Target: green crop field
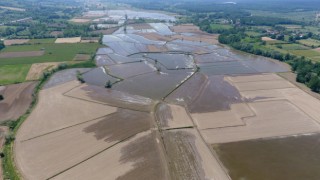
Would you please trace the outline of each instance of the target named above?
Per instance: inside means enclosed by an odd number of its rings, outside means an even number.
[[[4,85],[9,84],[20,82],[24,82],[29,70],[31,66],[31,64],[20,64],[18,65],[1,65],[0,68],[0,85]]]
[[[270,11],[254,10],[250,10],[253,16],[273,17],[277,18],[278,17],[286,18],[291,20],[298,21],[310,21],[314,19],[315,17],[315,15],[313,15],[317,12],[313,11],[309,11],[293,12],[276,12]]]
[[[309,46],[319,47],[320,45],[320,41],[319,40],[311,39],[306,39],[302,40],[299,40],[298,42],[304,45]]]
[[[0,65],[24,64],[28,64],[46,62],[55,62],[70,61],[74,58],[76,54],[87,54],[91,55],[95,54],[95,53],[97,49],[98,48],[102,46],[98,43],[87,43],[65,44],[56,44],[53,43],[49,44],[41,44],[25,45],[9,46],[4,49],[0,52],[16,52],[31,51],[35,51],[44,50],[45,52],[44,56],[32,57],[7,58],[1,58],[0,61]]]
[[[296,44],[282,44],[281,47],[282,45],[282,49],[287,50],[307,50],[311,48],[302,45]]]
[[[320,51],[314,50],[291,50],[293,51],[288,51],[291,53],[295,55],[302,56],[304,56],[314,61],[319,61],[320,59]]]
[[[285,54],[289,52],[288,51],[283,49],[278,48],[274,45],[265,45],[267,46],[263,46],[261,47],[266,47],[262,49],[272,50],[276,50],[277,51]]]

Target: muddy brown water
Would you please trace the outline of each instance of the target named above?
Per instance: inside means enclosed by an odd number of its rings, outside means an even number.
[[[320,180],[320,134],[314,134],[312,135],[307,135],[273,139],[255,140],[245,141],[230,143],[214,145],[212,147],[218,154],[220,159],[228,170],[232,179],[237,180]]]
[[[214,49],[211,54],[196,55],[195,58],[197,63],[200,68],[200,71],[208,75],[212,75],[235,74],[244,74],[261,73],[284,72],[290,71],[290,68],[284,63],[279,62],[274,60],[259,56],[252,55],[238,51],[232,50],[225,48]]]
[[[50,78],[48,82],[44,85],[43,89],[51,88],[52,87],[68,82],[72,81],[77,79],[77,76],[76,78],[78,72],[83,73],[84,73],[90,70],[90,68],[77,68],[73,69],[69,69],[60,71],[53,74]]]
[[[241,62],[237,61],[222,61],[224,62],[213,63],[209,63],[197,65],[200,67],[200,72],[210,76],[211,75],[222,75],[241,74],[248,74],[259,73],[258,71],[248,66]]]
[[[123,79],[132,77],[133,76],[137,76],[142,74],[149,73],[156,71],[155,67],[150,63],[146,62],[148,61],[142,61],[144,62],[139,62],[124,64],[119,64],[111,66],[108,66],[109,73],[113,75],[114,76],[123,78]]]
[[[180,72],[176,72],[178,71],[174,69],[172,73],[167,71],[163,73],[155,72],[149,73],[126,79],[114,85],[112,88],[116,90],[126,92],[132,94],[143,96],[153,99],[158,99],[158,100],[164,97],[170,93],[172,91],[185,79],[192,74],[191,73],[190,71],[177,70]]]
[[[94,124],[84,128],[84,132],[89,133],[93,133],[97,140],[103,139],[108,142],[115,141],[120,141],[130,137],[140,132],[146,131],[152,126],[153,122],[153,118],[150,113],[135,111],[124,109],[118,109],[118,111],[114,113],[107,116],[101,120]]]
[[[119,161],[123,163],[130,162],[134,162],[133,169],[121,177],[117,178],[117,180],[128,180],[126,179],[135,180],[144,180],[142,179],[149,180],[159,180],[164,179],[162,180],[168,179],[168,174],[166,166],[166,163],[161,155],[161,146],[157,142],[155,131],[153,133],[142,137],[133,142],[129,144],[121,150],[122,155]]]
[[[107,55],[96,55],[95,60],[97,66],[102,66],[115,64],[115,62]]]
[[[165,101],[170,103],[182,105],[186,105],[192,102],[199,92],[200,89],[206,84],[207,80],[207,76],[206,76],[201,73],[195,73],[190,79],[183,84],[166,98]]]
[[[108,104],[119,107],[131,109],[141,111],[151,111],[153,107],[154,103],[151,99],[136,95],[133,95],[115,90],[107,89],[106,88],[92,85],[88,85],[80,88],[85,91],[87,96],[94,101],[98,101],[99,102]]]
[[[226,110],[230,109],[230,104],[243,102],[242,97],[236,88],[226,81],[224,80],[224,76],[209,76],[208,80],[201,90],[200,88],[197,96],[193,102],[188,105],[188,107],[191,113],[199,113],[210,112]]]
[[[157,53],[150,53],[148,54],[143,54],[147,57],[162,64],[167,69],[187,68],[193,68],[194,66],[194,64],[192,59],[190,56],[183,54]]]
[[[106,70],[102,67],[100,67],[91,70],[83,74],[82,76],[86,83],[90,84],[104,87],[109,80],[112,83],[114,83],[121,80],[119,79],[114,77],[107,74]]]

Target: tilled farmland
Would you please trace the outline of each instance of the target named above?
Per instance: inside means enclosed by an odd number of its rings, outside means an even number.
[[[70,70],[59,72],[52,76],[40,93],[39,101],[36,107],[18,131],[14,148],[16,165],[24,179],[30,179],[159,179],[212,179],[221,180],[236,177],[235,173],[245,173],[238,162],[232,161],[232,156],[244,162],[256,157],[248,152],[243,154],[246,159],[241,158],[233,147],[251,147],[256,143],[263,143],[261,147],[273,146],[280,138],[287,143],[296,145],[292,138],[310,134],[317,136],[320,132],[320,101],[310,95],[275,73],[291,71],[287,65],[265,58],[244,54],[227,48],[217,43],[217,36],[202,32],[193,25],[174,26],[167,23],[152,23],[137,25],[128,25],[127,30],[120,28],[116,31],[103,37],[103,42],[107,47],[99,49],[95,60],[98,68]],[[84,83],[78,82],[76,76],[79,72],[84,79]],[[259,151],[271,157],[273,152],[267,152],[258,147]],[[297,162],[305,162],[309,157],[301,156]],[[299,167],[303,165],[296,164],[291,170],[299,171]],[[258,165],[258,172],[265,173]],[[285,158],[278,163],[287,163]],[[272,147],[273,151],[282,150]],[[283,150],[289,149],[284,145]]]

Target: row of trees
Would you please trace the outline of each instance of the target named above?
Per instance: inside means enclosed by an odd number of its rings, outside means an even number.
[[[1,51],[4,47],[5,49],[5,46],[3,42],[4,41],[0,41],[0,49]]]
[[[78,25],[65,22],[51,24],[43,23],[35,23],[31,22],[27,24],[25,24],[25,23],[17,25],[18,24],[11,24],[15,26],[11,26],[1,29],[0,30],[0,37],[17,38],[53,38],[54,36],[50,34],[50,32],[55,31],[60,31],[64,33],[60,36],[63,37],[73,37],[77,36],[92,37],[97,37],[100,35],[96,33],[94,33],[92,29],[90,29],[89,25]]]
[[[227,31],[223,34],[219,36],[219,43],[227,44],[238,50],[239,50],[253,54],[272,58],[281,61],[288,62],[291,66],[293,71],[297,73],[297,81],[306,84],[312,91],[320,93],[320,63],[315,63],[309,60],[304,57],[295,56],[288,53],[284,54],[280,52],[273,50],[264,49],[259,46],[254,46],[252,42],[247,42],[243,40],[247,36],[243,32],[243,30],[237,30],[235,27],[233,30]]]
[[[297,73],[297,81],[303,83],[304,83],[309,87],[310,87],[312,91],[320,93],[320,63],[314,63],[309,60],[306,60],[302,58],[299,59],[295,59],[294,61],[290,62],[291,65],[293,70]]]

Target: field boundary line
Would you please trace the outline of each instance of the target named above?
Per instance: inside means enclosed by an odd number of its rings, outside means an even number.
[[[25,142],[31,140],[47,135],[63,130],[74,127],[84,124],[88,123],[89,122],[95,121],[102,118],[107,117],[116,113],[118,112],[115,112],[102,116],[92,119],[79,123],[72,125],[68,126],[52,131],[36,136],[34,136],[34,137],[19,141],[21,142]]]
[[[63,93],[62,95],[69,98],[72,98],[80,100],[89,102],[102,105],[105,106],[113,107],[118,108],[131,110],[136,111],[142,112],[146,112],[150,113],[151,112],[147,110],[143,111],[145,110],[140,110],[126,107],[122,107],[110,104],[111,103],[106,103],[94,101],[82,98],[77,97],[70,95],[66,94],[68,93],[75,89],[80,87],[81,85],[81,84]],[[144,106],[143,104],[142,106]]]
[[[102,103],[85,99],[76,97],[69,95],[64,95],[65,97],[72,98],[80,100],[89,102],[99,104],[105,106],[113,107],[117,108],[126,109],[134,111],[136,111],[150,113],[150,111],[146,110],[142,110],[125,107],[122,107],[114,105],[112,105],[109,103]]]
[[[248,90],[244,90],[240,91],[239,89],[239,92],[250,92],[257,91],[270,90],[274,90],[289,89],[293,89],[298,87],[285,87],[283,88],[278,88],[264,89],[260,89]]]
[[[164,101],[165,101],[165,99],[169,96],[176,90],[180,87],[185,83],[192,77],[196,74],[196,71],[193,71],[191,75],[185,79],[180,83],[166,95],[161,99]]]
[[[205,140],[193,119],[190,112],[189,111],[188,107],[185,107],[185,109],[194,126],[194,128],[199,135],[199,136],[205,145],[206,146],[213,157],[217,162],[221,168],[224,172],[226,176],[230,180],[231,180],[231,178],[229,174],[227,169],[220,160],[218,156],[210,146]]]
[[[142,133],[149,131],[151,131],[149,128],[148,130],[142,131],[130,136],[126,137],[125,139],[121,140],[110,146],[101,150],[87,158],[77,163],[66,169],[61,171],[56,174],[55,174],[50,177],[45,179],[47,180],[51,179],[61,174],[62,174],[67,171],[87,161],[102,153],[107,150],[110,149],[115,146],[130,139],[139,134]]]

